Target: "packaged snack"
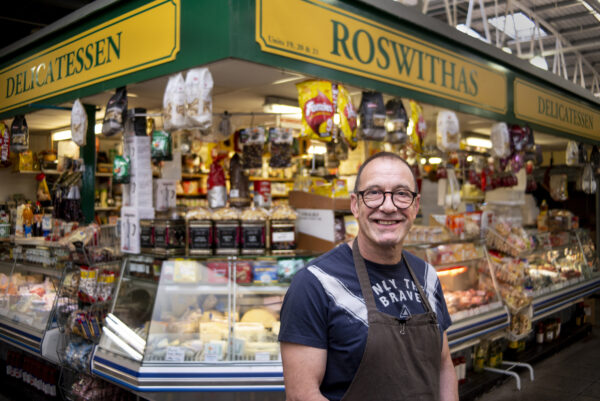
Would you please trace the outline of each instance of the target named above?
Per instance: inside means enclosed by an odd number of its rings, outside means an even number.
[[[8,166],[10,163],[10,133],[7,125],[0,121],[0,166]]]
[[[501,122],[493,125],[491,129],[491,137],[492,147],[489,151],[495,156],[501,158],[508,157],[511,151],[510,146],[510,140],[508,127],[506,123]]]
[[[170,77],[166,87],[163,99],[163,126],[165,130],[170,131],[183,128],[186,122],[185,113],[186,100],[185,83],[182,73],[179,73]]]
[[[187,126],[205,130],[212,126],[212,98],[213,78],[208,68],[195,68],[188,71],[185,80],[185,99],[186,113],[185,117]]]
[[[515,153],[525,151],[529,140],[529,128],[525,127],[522,127],[518,125],[511,125],[509,133],[510,133],[511,153]]]
[[[302,117],[302,121],[305,132],[310,138],[325,141],[330,141],[332,137],[334,122],[334,115],[336,108],[338,90],[331,82],[325,81],[308,81],[297,84],[299,105],[303,112]]]
[[[227,194],[224,169],[219,162],[227,156],[225,155],[218,155],[213,161],[210,167],[209,176],[207,182],[207,197],[209,208],[216,208],[225,207],[227,200]]]
[[[116,92],[108,101],[103,121],[102,134],[106,136],[112,136],[123,131],[128,104],[126,87],[117,88]]]
[[[172,160],[172,139],[171,134],[165,131],[161,130],[155,130],[152,132],[151,149],[151,156],[152,160],[157,161],[168,160],[168,161]]]
[[[272,203],[271,188],[271,182],[264,180],[256,180],[253,185],[254,189],[254,203],[256,206],[270,208]]]
[[[45,174],[41,173],[37,175],[36,176],[36,180],[39,182],[37,191],[36,196],[37,196],[37,200],[41,202],[49,201],[52,199],[51,198],[48,186],[46,181]]]
[[[269,166],[273,168],[283,168],[291,166],[291,162],[293,150],[293,141],[292,130],[289,128],[280,128],[269,128],[269,139],[270,153],[271,157],[269,161]]]
[[[416,102],[411,100],[410,102],[411,113],[409,126],[409,130],[408,134],[413,148],[415,152],[420,153],[422,152],[422,141],[426,134],[427,128],[425,120],[422,111],[422,107]]]
[[[360,106],[359,107],[358,115],[359,137],[364,140],[370,140],[381,141],[385,138],[386,132],[385,127],[386,111],[382,94],[378,92],[363,92]]]
[[[577,164],[578,163],[579,155],[579,149],[577,143],[574,141],[568,141],[568,143],[566,149],[566,164],[569,166],[573,166]]]
[[[588,194],[592,194],[596,192],[596,183],[591,165],[590,163],[586,163],[583,173],[581,186],[584,193]]]
[[[349,93],[342,85],[338,85],[338,98],[337,111],[340,117],[340,128],[343,137],[352,149],[356,148],[358,139],[357,136],[357,113]],[[342,161],[346,159],[338,159]],[[341,139],[340,142],[344,142]]]
[[[230,175],[230,190],[229,197],[230,205],[236,207],[244,207],[249,205],[251,201],[249,191],[249,181],[248,177],[244,172],[240,156],[236,153],[232,158],[230,162],[229,177]]]
[[[27,123],[24,115],[16,115],[11,124],[11,130],[10,148],[12,152],[16,153],[20,153],[29,150],[29,132]]]
[[[130,164],[129,159],[123,156],[116,155],[113,162],[113,175],[114,183],[127,184],[130,182]]]
[[[85,266],[80,266],[80,276],[78,294],[79,299],[84,302],[89,303],[93,303],[97,301],[96,293],[96,289],[98,274],[98,269],[93,267]]]
[[[249,129],[243,130],[241,134],[243,144],[242,157],[243,165],[244,169],[262,168],[262,156],[264,151],[265,135],[265,129],[262,127],[255,127]]]
[[[86,135],[88,123],[87,120],[87,115],[85,110],[79,99],[76,99],[72,107],[71,114],[71,127],[72,139],[77,145],[81,146],[85,146],[86,142]]]
[[[456,113],[446,110],[438,112],[437,121],[436,141],[438,149],[445,152],[458,150],[459,148],[460,141],[459,122]]]
[[[408,117],[406,111],[400,98],[395,98],[388,101],[385,106],[386,110],[386,116],[385,125],[387,134],[386,135],[386,142],[397,144],[404,144],[408,140],[407,129]]]
[[[553,200],[558,201],[564,201],[568,200],[568,193],[567,189],[568,183],[568,176],[565,174],[556,174],[550,176],[550,194]]]

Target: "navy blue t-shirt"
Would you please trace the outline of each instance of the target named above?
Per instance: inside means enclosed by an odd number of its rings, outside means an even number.
[[[368,327],[367,310],[354,265],[351,248],[347,244],[343,244],[313,260],[296,274],[285,296],[282,308],[279,341],[295,343],[317,348],[327,349],[327,360],[326,371],[320,389],[323,395],[330,400],[340,400],[349,386],[357,370],[363,355],[367,337]],[[404,263],[391,266],[366,261],[367,268],[378,310],[384,313],[403,318],[408,314],[420,314],[425,312],[425,306],[415,285]],[[443,333],[451,324],[441,286],[434,267],[406,251],[405,255],[422,287],[433,310],[437,316],[440,332],[440,342],[443,338]]]

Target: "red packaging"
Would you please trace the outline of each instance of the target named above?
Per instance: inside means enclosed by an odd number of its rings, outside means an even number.
[[[269,208],[271,205],[271,183],[268,181],[254,181],[255,204],[260,207],[265,207]]]
[[[209,262],[206,264],[208,269],[207,280],[209,283],[218,284],[226,284],[228,276],[228,262]]]
[[[5,124],[0,122],[0,165],[6,166],[10,164],[10,136],[8,128]]]
[[[252,271],[252,266],[250,262],[236,262],[236,268],[235,272],[236,276],[236,282],[240,284],[246,284],[251,283],[253,278]]]

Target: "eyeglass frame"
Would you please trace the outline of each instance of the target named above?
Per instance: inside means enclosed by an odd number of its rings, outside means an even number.
[[[381,191],[383,194],[383,199],[381,203],[377,206],[372,207],[367,204],[364,197],[364,193],[373,189],[367,189],[355,192],[356,194],[361,196],[364,204],[367,208],[372,209],[376,209],[380,207],[386,202],[387,194],[391,194],[390,198],[391,198],[392,203],[397,209],[401,210],[405,210],[409,208],[413,205],[415,200],[419,194],[418,192],[414,192],[408,189],[403,189],[404,191],[409,192],[412,196],[412,201],[408,206],[404,207],[400,207],[395,204],[393,197],[394,191]]]

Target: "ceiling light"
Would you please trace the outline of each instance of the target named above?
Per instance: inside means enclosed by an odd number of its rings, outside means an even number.
[[[537,55],[533,57],[532,57],[529,62],[533,65],[541,69],[548,71],[548,66],[547,62],[544,57],[540,56],[541,55]]]
[[[473,161],[473,157],[472,155],[468,155],[466,159],[467,162],[471,162]]]
[[[321,155],[326,153],[327,149],[326,150],[326,145],[321,143],[314,143],[313,141],[307,150],[307,153],[311,155]]]
[[[442,161],[443,160],[439,157],[430,157],[428,161],[429,163],[434,165],[436,164],[440,164]]]
[[[69,140],[72,138],[72,134],[70,129],[67,129],[54,132],[51,134],[52,141],[56,141]],[[94,127],[94,131],[95,135],[101,134],[102,132],[102,123],[97,123]]]
[[[272,96],[268,96],[265,98],[265,102],[263,106],[263,111],[267,113],[284,114],[296,116],[297,118],[301,118],[302,114],[302,109],[298,106],[298,102],[295,100],[283,98]]]
[[[517,39],[517,33],[520,41],[527,41],[538,36],[537,31],[539,32],[539,36],[546,37],[547,33],[540,27],[536,28],[535,23],[527,16],[523,12],[514,13],[514,20],[512,15],[507,17],[503,16],[488,19],[488,22],[493,26],[500,31],[504,31],[506,35],[513,39]]]
[[[488,149],[492,147],[491,141],[488,139],[476,137],[467,137],[465,141],[468,146],[486,148]]]
[[[454,266],[456,267],[452,267],[440,270],[437,270],[437,273],[438,277],[449,276],[455,276],[459,274],[461,274],[467,271],[467,267],[465,266]]]

